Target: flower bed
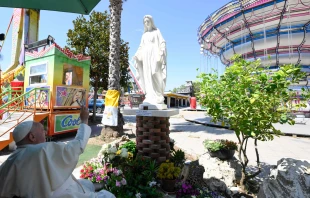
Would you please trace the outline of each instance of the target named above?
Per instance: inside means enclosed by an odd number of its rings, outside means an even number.
[[[161,190],[160,184],[163,185],[165,179],[176,181],[172,184],[172,188],[177,197],[192,197],[187,193],[192,193],[191,195],[198,197],[214,197],[209,192],[208,196],[203,196],[207,191],[194,187],[189,187],[188,184],[175,183],[180,175],[181,169],[185,160],[184,156],[184,152],[180,150],[176,151],[172,151],[171,160],[160,164],[150,158],[137,155],[134,141],[130,141],[124,145],[118,148],[118,147],[110,145],[104,146],[99,153],[98,157],[84,163],[80,173],[81,173],[80,178],[87,179],[93,182],[102,184],[103,188],[113,193],[116,197],[129,198],[141,198],[145,197],[150,198],[158,198],[163,197],[166,192]]]

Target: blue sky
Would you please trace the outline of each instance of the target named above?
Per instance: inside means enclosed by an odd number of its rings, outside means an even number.
[[[153,16],[155,24],[160,30],[167,44],[168,57],[167,64],[167,84],[166,89],[167,91],[180,86],[190,80],[195,81],[197,74],[196,67],[206,72],[210,70],[210,64],[215,68],[219,68],[219,72],[223,72],[223,66],[217,58],[208,61],[200,53],[200,47],[197,41],[197,29],[207,16],[214,11],[229,2],[229,0],[215,0],[217,1],[203,0],[184,1],[176,0],[129,0],[123,4],[122,21],[122,29],[121,36],[125,41],[129,42],[130,49],[129,54],[130,59],[132,58],[139,46],[143,28],[143,16],[148,14]],[[75,14],[47,11],[41,11],[39,34],[39,39],[45,39],[49,34],[54,37],[57,44],[63,47],[66,45],[67,35],[68,29],[74,28],[72,22],[79,14]],[[11,31],[10,31],[3,48],[2,53],[3,58],[0,62],[2,71],[5,71],[10,64],[11,44]],[[8,8],[0,8],[0,33],[5,33],[12,15],[14,9]],[[108,10],[109,0],[103,0],[93,10],[100,11]]]

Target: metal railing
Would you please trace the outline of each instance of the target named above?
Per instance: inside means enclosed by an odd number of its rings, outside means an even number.
[[[0,94],[0,98],[6,96],[11,99],[11,100],[0,106],[0,117],[4,118],[0,122],[0,126],[4,124],[12,122],[17,122],[7,130],[1,133],[0,136],[1,137],[9,132],[14,128],[21,122],[33,115],[36,115],[36,113],[49,112],[50,110],[50,88],[34,88],[27,92],[23,94],[23,87],[13,87],[13,89],[4,92]],[[18,112],[23,112],[13,119],[12,120],[12,116]]]

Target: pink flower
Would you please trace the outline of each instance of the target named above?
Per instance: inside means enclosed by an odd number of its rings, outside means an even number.
[[[116,186],[119,187],[121,186],[121,182],[117,181],[116,182]]]
[[[124,178],[122,178],[121,183],[122,185],[126,185],[127,183],[126,179]]]

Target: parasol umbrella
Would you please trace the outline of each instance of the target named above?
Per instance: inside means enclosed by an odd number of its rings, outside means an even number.
[[[0,7],[22,8],[32,9],[45,10],[56,11],[74,13],[82,14],[86,14],[88,15],[93,9],[100,1],[101,0],[0,0]]]

